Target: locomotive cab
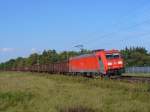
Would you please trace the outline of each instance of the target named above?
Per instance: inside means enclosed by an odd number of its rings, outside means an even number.
[[[107,67],[106,66],[107,69],[107,74],[114,75],[122,75],[120,74],[124,72],[124,63],[121,55],[119,51],[115,50],[110,51],[106,52],[105,56],[106,54],[106,58],[107,62],[106,61],[107,65],[106,63]]]

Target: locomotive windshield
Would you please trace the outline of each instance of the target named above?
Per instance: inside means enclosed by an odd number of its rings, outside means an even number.
[[[115,53],[111,54],[106,54],[106,58],[109,59],[113,59],[120,58],[120,54],[118,53]]]

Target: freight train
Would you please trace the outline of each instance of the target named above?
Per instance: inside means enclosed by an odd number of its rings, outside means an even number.
[[[119,51],[117,50],[96,50],[89,54],[86,54],[78,56],[72,57],[65,61],[54,63],[45,64],[41,65],[34,65],[30,67],[23,67],[15,68],[11,68],[12,71],[22,71],[39,72],[44,72],[56,74],[68,74],[79,75],[95,77],[103,76],[120,75],[124,72],[124,61]]]

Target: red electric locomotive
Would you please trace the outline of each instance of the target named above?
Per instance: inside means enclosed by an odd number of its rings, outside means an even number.
[[[106,76],[115,75],[122,75],[120,74],[124,72],[124,67],[123,58],[121,56],[120,52],[117,50],[107,50],[109,51],[101,50],[97,50],[93,52],[94,53],[79,56],[75,57],[69,59],[69,72],[78,74],[79,73],[80,73],[92,76],[101,76],[108,75]]]
[[[103,50],[96,50],[92,52],[94,53],[82,55],[70,58],[68,59],[70,60],[54,63],[52,63],[40,65],[33,65],[30,67],[26,67],[14,68],[11,70],[16,71],[23,71],[40,72],[44,72],[60,74],[74,74],[78,75],[78,74],[86,76],[93,76],[91,77],[102,76],[119,75],[124,72],[124,66],[123,59],[121,56],[120,52],[117,50],[107,50],[109,51]]]

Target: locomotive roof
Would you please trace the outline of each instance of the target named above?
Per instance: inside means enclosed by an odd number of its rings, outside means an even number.
[[[98,50],[92,50],[94,51],[90,54],[85,54],[73,57],[69,58],[72,59],[77,59],[85,57],[96,56],[96,53],[103,51],[107,54],[111,53],[109,54],[114,53],[119,53],[119,51],[117,50],[112,49],[114,50],[108,50],[100,49]]]
[[[90,53],[92,54],[85,54],[73,57],[69,58],[72,59],[77,59],[85,57],[95,56],[95,53]]]
[[[112,49],[114,50],[110,50],[104,51],[107,53],[105,54],[110,53],[120,53],[118,52],[120,51],[116,50]]]

